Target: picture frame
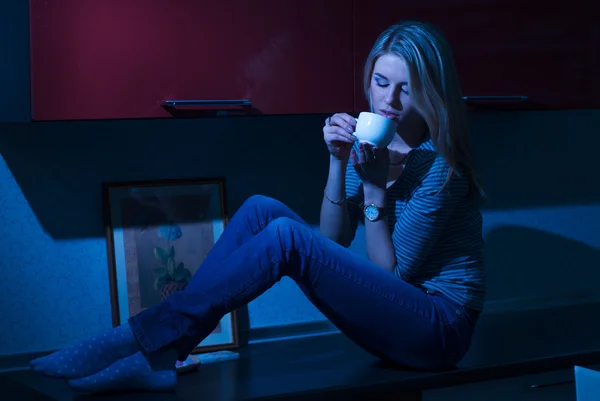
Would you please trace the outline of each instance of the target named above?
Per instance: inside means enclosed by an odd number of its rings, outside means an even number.
[[[225,191],[225,178],[216,178],[114,182],[104,183],[102,190],[108,263],[112,321],[114,327],[123,324],[130,317],[161,302],[173,293],[184,289],[226,227],[228,219]],[[192,354],[234,349],[239,347],[236,312],[232,311],[223,317],[214,331],[192,350]]]

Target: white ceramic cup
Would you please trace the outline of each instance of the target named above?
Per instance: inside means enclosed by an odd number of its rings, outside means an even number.
[[[358,117],[354,135],[358,138],[359,142],[365,142],[380,148],[387,147],[391,142],[397,130],[397,124],[392,120],[381,115],[368,112],[361,112]]]

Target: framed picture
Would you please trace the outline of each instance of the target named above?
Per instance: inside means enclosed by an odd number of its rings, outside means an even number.
[[[225,195],[223,178],[205,179],[175,180],[107,183],[103,185],[110,287],[113,325],[117,326],[126,322],[128,318],[161,302],[173,293],[184,289],[223,231],[227,223]],[[237,348],[238,338],[234,311],[224,316],[211,334],[196,347],[192,353],[198,353]]]

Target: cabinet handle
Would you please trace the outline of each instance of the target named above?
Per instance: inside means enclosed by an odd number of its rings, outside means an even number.
[[[534,384],[530,386],[531,389],[535,389],[544,388],[562,385],[570,384],[574,383],[574,380],[564,380],[566,381],[550,382],[551,383]]]
[[[161,103],[161,106],[166,107],[204,106],[206,107],[211,106],[251,106],[251,101],[247,99],[237,99],[235,100],[166,100]]]
[[[492,101],[513,102],[523,102],[528,100],[528,96],[512,95],[506,96],[463,96],[463,100],[467,102],[478,101]]]

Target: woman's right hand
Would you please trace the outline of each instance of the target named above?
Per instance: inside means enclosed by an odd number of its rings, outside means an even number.
[[[352,147],[357,138],[353,134],[356,124],[356,120],[351,116],[345,113],[337,113],[332,116],[327,118],[325,125],[323,128],[324,139],[331,156],[340,161],[347,162],[349,158]]]

